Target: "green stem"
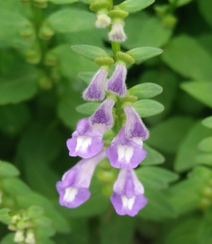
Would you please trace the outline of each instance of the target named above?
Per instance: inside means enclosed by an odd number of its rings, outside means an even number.
[[[120,51],[121,51],[120,43],[116,42],[111,42],[111,45],[113,52],[115,60],[116,60],[116,53]]]

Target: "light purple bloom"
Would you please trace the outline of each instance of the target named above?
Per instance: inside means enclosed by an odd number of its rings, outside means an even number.
[[[99,101],[104,99],[105,95],[104,87],[104,83],[108,73],[109,72],[104,69],[99,69],[95,75],[93,77],[89,85],[83,93],[83,97],[85,100],[92,101]]]
[[[121,97],[125,96],[127,91],[126,85],[125,80],[126,82],[127,69],[125,65],[123,64],[118,64],[120,63],[116,64],[114,73],[113,74],[110,78],[106,83],[106,90],[112,93]]]
[[[112,128],[113,124],[113,120],[112,109],[115,103],[113,99],[109,98],[107,98],[98,108],[90,118],[89,117],[90,124],[94,126],[104,133],[106,131]]]
[[[118,177],[113,187],[114,192],[110,198],[111,201],[118,215],[128,215],[133,217],[134,216],[147,204],[147,199],[144,195],[144,188],[140,181],[138,179],[134,171],[132,170],[121,169],[119,173]]]
[[[83,118],[85,119],[82,119],[78,122],[76,131],[72,134],[72,138],[67,140],[67,146],[69,150],[69,156],[76,157],[74,156],[79,156],[83,158],[88,158],[92,157],[97,154],[102,150],[104,144],[102,140],[103,133],[97,127],[89,125],[89,119],[87,118]]]
[[[114,23],[113,25],[112,23],[112,28],[108,35],[109,36],[109,40],[111,41],[118,42],[124,42],[126,39],[127,38],[126,35],[124,31],[123,24],[119,23]]]
[[[75,208],[79,206],[83,203],[88,200],[90,196],[90,192],[88,188],[89,188],[92,176],[94,172],[96,166],[99,162],[105,158],[105,151],[101,152],[95,156],[89,159],[84,159],[79,162],[73,167],[64,174],[62,178],[62,181],[57,182],[56,187],[58,192],[60,196],[59,201],[60,205],[65,206],[69,208]]]
[[[126,119],[125,130],[126,138],[134,140],[135,142],[139,143],[143,140],[144,140],[148,139],[149,135],[149,131],[148,131],[140,117],[132,106],[125,106],[124,109],[124,111],[126,115],[127,121]]]
[[[146,157],[147,151],[142,148],[143,144],[141,139],[139,142],[139,144],[125,137],[125,127],[123,127],[120,131],[118,135],[112,140],[111,145],[110,147],[106,148],[106,152],[107,156],[109,159],[112,166],[116,168],[122,168],[129,169],[136,168],[141,161]]]

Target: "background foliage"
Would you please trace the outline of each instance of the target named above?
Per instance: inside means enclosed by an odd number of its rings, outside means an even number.
[[[212,102],[212,5],[210,0],[158,0],[148,8],[138,13],[132,13],[126,19],[125,29],[128,39],[121,47],[126,51],[136,47],[149,46],[162,48],[164,51],[162,55],[136,65],[129,69],[127,87],[150,82],[163,86],[163,92],[155,98],[155,102],[147,99],[150,95],[140,94],[142,100],[134,104],[150,130],[151,135],[145,146],[149,155],[135,172],[145,187],[145,194],[149,201],[146,207],[134,218],[119,216],[115,214],[105,193],[107,185],[102,182],[104,171],[100,166],[96,171],[91,184],[92,195],[88,202],[76,209],[67,209],[59,206],[55,184],[66,170],[76,163],[78,159],[68,157],[65,142],[75,128],[77,121],[84,116],[84,112],[89,113],[95,107],[82,107],[83,102],[81,94],[92,75],[98,68],[93,62],[73,51],[70,47],[77,44],[95,45],[111,53],[110,44],[107,38],[107,31],[94,29],[94,15],[83,2],[72,0],[49,0],[48,7],[45,0],[35,0],[28,4],[14,0],[0,0],[0,139],[1,143],[0,158],[0,206],[0,234],[1,244],[13,244],[14,233],[6,227],[12,225],[15,214],[25,215],[24,223],[30,220],[36,227],[36,232],[39,237],[39,244],[66,243],[88,244],[92,243],[107,244],[151,243],[156,244],[212,244],[212,118],[211,114]],[[114,179],[113,171],[109,173],[109,181]],[[161,92],[151,91],[156,95]]]

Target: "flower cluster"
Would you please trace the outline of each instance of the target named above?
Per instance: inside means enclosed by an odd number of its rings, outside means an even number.
[[[96,165],[106,157],[109,159],[111,166],[120,170],[113,187],[114,192],[110,199],[116,211],[120,215],[126,215],[134,216],[146,205],[147,200],[144,194],[144,190],[143,186],[138,179],[133,169],[137,167],[141,161],[145,158],[147,153],[143,148],[143,141],[147,139],[149,135],[148,131],[140,117],[132,106],[128,104],[122,105],[121,109],[124,116],[124,120],[118,134],[113,138],[109,147],[104,147],[103,135],[107,131],[112,130],[115,123],[113,111],[117,105],[115,100],[125,98],[127,91],[126,82],[127,71],[126,67],[122,62],[117,62],[115,66],[115,70],[112,76],[107,80],[108,71],[102,68],[94,75],[88,87],[83,93],[83,98],[88,101],[99,101],[104,100],[90,117],[82,119],[78,122],[76,130],[72,133],[72,138],[67,140],[67,146],[69,150],[69,155],[73,157],[78,156],[84,158],[72,168],[64,174],[61,181],[57,182],[56,186],[60,196],[60,205],[72,208],[76,208],[89,199],[90,195],[89,187]]]

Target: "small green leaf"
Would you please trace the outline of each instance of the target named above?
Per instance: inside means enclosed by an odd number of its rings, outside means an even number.
[[[155,1],[153,0],[127,0],[123,2],[118,6],[118,7],[125,11],[129,12],[127,13],[132,13],[140,11],[145,8],[152,4]]]
[[[199,233],[198,232],[199,240],[199,244],[201,244],[210,243],[212,239],[212,211],[210,208],[210,210],[204,213],[204,216],[200,224]]]
[[[3,223],[8,225],[9,224],[11,220],[11,215],[10,217],[9,213],[11,210],[7,208],[3,208],[1,209],[0,210],[0,221],[3,222]]]
[[[160,189],[164,189],[168,188],[169,184],[170,183],[176,181],[178,178],[178,174],[162,168],[150,166],[151,167],[141,167],[138,169],[136,171],[137,176],[144,186],[144,188]]]
[[[134,103],[133,106],[139,115],[139,116],[143,118],[152,116],[160,113],[164,110],[164,106],[160,103],[156,101],[148,99],[142,99],[144,100],[140,100]]]
[[[202,15],[211,27],[212,27],[212,18],[211,14],[212,10],[211,0],[207,0],[201,1],[203,0],[199,0],[197,1],[199,9],[199,10]]]
[[[99,106],[100,104],[96,102],[87,102],[89,103],[85,103],[80,105],[76,107],[77,112],[87,115],[90,115],[94,113]]]
[[[203,125],[209,128],[212,128],[212,116],[208,116],[210,117],[205,118],[202,122]]]
[[[56,31],[62,33],[69,33],[83,31],[90,29],[95,28],[94,22],[95,18],[94,19],[94,14],[84,10],[76,9],[62,9],[52,14],[47,20],[50,26]]]
[[[70,4],[76,2],[78,2],[78,0],[49,0],[49,2],[51,2],[55,4],[62,4],[60,5],[65,4]]]
[[[135,61],[139,63],[156,56],[160,55],[163,51],[162,49],[151,47],[142,47],[138,48],[132,49],[126,53],[131,56]]]
[[[212,137],[209,137],[204,139],[199,143],[198,147],[201,151],[206,152],[212,152]]]
[[[14,195],[24,195],[26,197],[27,194],[31,193],[31,190],[24,182],[17,178],[6,178],[2,180],[3,189],[9,194]]]
[[[98,47],[89,45],[73,45],[71,48],[77,53],[78,53],[88,58],[89,59],[93,60],[99,57],[104,57],[109,55],[102,49]]]
[[[11,177],[18,176],[20,174],[17,168],[10,163],[3,161],[0,160],[0,177]]]
[[[154,97],[160,94],[163,90],[164,89],[160,86],[156,84],[152,83],[145,83],[134,86],[128,90],[128,91],[130,95],[137,96],[139,99],[150,98]]]
[[[144,148],[147,152],[147,154],[146,158],[142,161],[142,165],[144,166],[149,165],[147,166],[151,165],[155,165],[164,163],[165,159],[162,154],[161,154],[157,151],[150,147],[146,144],[144,144]]]
[[[190,82],[186,82],[181,84],[181,88],[197,99],[203,103],[207,106],[211,107],[212,109],[212,95],[211,97],[212,91],[212,82],[210,81],[194,81]]]
[[[7,234],[1,241],[1,244],[14,244],[14,239],[15,233],[11,233]]]
[[[79,78],[86,82],[86,84],[89,84],[92,78],[95,74],[94,72],[79,72],[78,75]]]
[[[40,217],[42,214],[43,216],[44,210],[42,207],[36,206],[31,206],[31,207],[27,209],[27,215],[31,218],[33,219],[36,218]]]

